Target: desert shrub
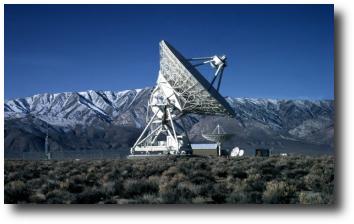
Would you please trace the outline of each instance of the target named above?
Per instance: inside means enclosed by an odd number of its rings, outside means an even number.
[[[187,181],[187,177],[184,174],[180,173],[176,173],[172,172],[175,175],[171,176],[171,172],[168,170],[169,171],[164,172],[160,179],[159,180],[159,192],[160,196],[162,199],[163,203],[170,203],[168,204],[175,203],[180,203],[180,196],[178,190],[177,192],[177,187],[179,183],[181,183],[185,181]]]
[[[288,159],[285,157],[280,157],[274,164],[274,165],[277,169],[281,171],[288,168]]]
[[[175,188],[175,187],[171,188],[167,188],[162,192],[160,192],[160,197],[162,201],[162,203],[169,204],[173,204],[180,203],[179,198],[179,196]]]
[[[115,188],[115,182],[113,181],[107,181],[109,182],[105,182],[102,184],[102,188],[104,192],[108,195],[116,195],[114,194],[118,193]]]
[[[204,204],[211,203],[211,199],[209,198],[204,197],[200,196],[198,196],[192,199],[192,201],[193,204]]]
[[[232,174],[233,177],[239,179],[246,179],[248,176],[249,175],[245,172],[239,169],[234,169],[231,174]]]
[[[249,175],[251,175],[260,174],[260,170],[259,170],[254,167],[249,167],[251,168],[245,169],[245,172]]]
[[[156,183],[154,184],[159,185],[160,177],[155,175],[156,176],[149,176],[148,179],[151,183]]]
[[[181,162],[180,162],[176,164],[177,172],[180,173],[185,174],[183,175],[188,175],[188,174],[192,169],[193,171],[193,162],[191,161],[185,162],[187,161],[183,161]]]
[[[124,195],[128,198],[134,198],[138,196],[140,196],[144,194],[154,194],[158,193],[159,189],[159,188],[156,182],[143,179],[138,180],[136,179],[129,179],[124,182]]]
[[[296,169],[288,170],[287,170],[286,174],[288,179],[289,178],[299,178],[304,176],[308,174],[310,172],[307,170],[305,170],[301,168],[294,168]]]
[[[43,193],[39,192],[38,192],[31,194],[29,197],[29,203],[40,204],[45,203],[47,198],[46,197]]]
[[[74,196],[67,191],[61,190],[57,190],[57,189],[47,193],[46,196],[46,203],[51,204],[70,204],[74,200]]]
[[[97,184],[98,183],[98,179],[97,174],[93,172],[88,172],[90,173],[86,174],[85,179],[85,185],[93,187],[91,186],[93,186]]]
[[[322,188],[325,183],[326,185],[326,183],[322,178],[321,179],[322,175],[315,175],[317,174],[310,173],[304,177],[304,182],[308,190],[317,192],[321,191]]]
[[[200,189],[199,186],[195,185],[190,182],[179,182],[181,183],[166,185],[166,187],[161,191],[160,192],[161,202],[164,203],[170,204],[181,203],[191,203],[193,199],[193,198],[197,196]]]
[[[26,182],[26,185],[33,189],[40,189],[43,185],[43,184],[45,181],[45,179],[41,178],[34,178],[36,179],[31,179]]]
[[[197,196],[205,197],[209,197],[213,191],[214,185],[214,183],[209,183],[205,184],[199,185],[198,186],[199,195]]]
[[[77,195],[75,200],[74,203],[79,204],[94,204],[105,200],[106,196],[104,192],[100,189],[94,188],[89,188],[91,189],[86,189],[82,192],[78,194]]]
[[[102,185],[102,189],[105,193],[106,194],[112,196],[122,196],[124,195],[124,191],[123,180],[121,179],[117,179],[119,180],[104,182]]]
[[[334,204],[335,202],[335,193],[334,195],[333,191],[329,191],[331,192],[321,192],[321,197],[323,200],[323,204]]]
[[[140,204],[157,204],[161,203],[161,202],[160,198],[156,197],[156,195],[152,194],[145,194],[143,195],[137,199],[137,203]]]
[[[176,168],[178,167],[172,166],[161,174],[163,175],[161,176],[166,176],[171,177],[177,174],[178,173],[179,173],[178,169]]]
[[[194,163],[192,163],[193,168],[196,170],[200,170],[209,171],[211,170],[209,165],[210,163],[210,161],[207,161],[203,159],[196,159],[195,158]]]
[[[8,183],[4,186],[5,202],[7,204],[21,203],[26,202],[30,194],[30,190],[23,181],[12,181]]]
[[[263,193],[263,201],[267,203],[278,204],[290,203],[295,193],[295,189],[294,187],[289,185],[285,182],[281,181],[280,182],[276,181],[271,181],[266,184],[266,189]]]
[[[211,194],[211,197],[213,201],[213,203],[225,203],[229,193],[230,193],[226,187],[225,185],[218,183],[219,184],[215,184]]]
[[[248,199],[245,192],[232,192],[226,199],[226,203],[239,204],[248,203]]]
[[[265,188],[265,182],[260,174],[251,174],[253,175],[249,175],[247,179],[245,180],[245,184],[244,184],[249,191],[256,191],[263,192]]]
[[[120,175],[120,171],[116,169],[115,169],[111,171],[103,174],[102,173],[101,182],[105,182],[114,181],[118,179],[122,179],[122,176]]]
[[[32,163],[27,164],[26,169],[23,175],[24,179],[28,179],[39,178],[40,176],[40,172],[39,168],[40,164],[38,161],[35,161]]]
[[[117,196],[113,196],[111,197],[107,197],[103,202],[103,204],[118,204],[118,201],[121,199]]]
[[[22,172],[14,171],[8,172],[7,173],[5,169],[4,181],[7,183],[8,183],[12,181],[17,181],[15,180],[19,181],[22,180],[20,181],[26,180],[23,177]],[[6,170],[6,167],[5,168]]]
[[[131,164],[123,164],[123,165],[119,170],[121,174],[122,177],[125,178],[130,178],[134,177],[133,172],[133,166],[132,168]]]
[[[256,191],[251,191],[246,193],[247,197],[248,203],[257,204],[259,204],[264,203],[263,196],[262,192]]]
[[[69,184],[68,187],[69,192],[74,193],[79,193],[83,191],[85,187],[84,182],[85,181],[83,175],[76,175],[71,177],[70,178],[68,184]]]
[[[259,158],[253,157],[231,158],[205,157],[186,157],[166,156],[166,157],[132,160],[122,159],[118,160],[46,161],[5,161],[4,183],[5,203],[115,203],[119,204],[134,203],[292,203],[315,204],[329,204],[334,203],[334,158],[329,156],[319,157],[281,157]]]
[[[40,188],[41,192],[45,194],[52,191],[56,189],[60,189],[60,183],[54,180],[50,179],[45,179],[47,180],[42,180],[42,184]]]
[[[78,168],[72,168],[74,169],[69,170],[68,174],[71,176],[78,176],[79,175],[83,173],[81,172],[80,171]]]
[[[189,182],[185,181],[187,182],[183,182],[179,183],[178,184],[176,188],[176,192],[179,198],[185,201],[191,201],[192,199],[192,198],[197,196],[199,192],[199,188],[195,185],[193,183]]]
[[[273,177],[279,174],[279,170],[274,167],[275,166],[267,165],[269,166],[265,166],[260,169],[260,170],[263,176],[264,175],[268,175]]]
[[[159,191],[160,193],[164,193],[166,191],[171,188],[175,188],[176,187],[178,183],[185,181],[188,179],[187,176],[181,173],[173,173],[173,176],[169,171],[169,170],[165,172],[164,172],[160,179],[159,180]]]
[[[291,169],[289,170],[296,168],[297,168],[297,161],[296,163],[297,158],[295,158],[292,160],[287,159],[287,163],[286,166],[287,164],[287,169]]]
[[[228,176],[228,170],[226,166],[221,166],[223,167],[216,166],[212,171],[213,175],[219,178],[224,178]]]
[[[227,178],[226,186],[230,191],[229,195],[226,202],[229,203],[261,203],[262,201],[262,192],[264,191],[265,187],[264,181],[261,176],[260,174],[250,174],[247,179],[235,179],[232,177]]]
[[[166,161],[157,160],[157,158],[155,162],[151,161],[150,162],[148,158],[143,165],[141,167],[143,171],[142,173],[144,177],[153,176],[158,176],[162,174],[163,172],[169,168],[171,164],[170,164],[168,160]]]
[[[310,191],[304,192],[300,192],[299,197],[299,202],[302,204],[324,204],[325,202],[320,193],[316,192],[308,192]]]
[[[215,182],[214,178],[209,171],[203,170],[193,170],[195,171],[190,171],[189,175],[188,173],[188,178],[192,183],[197,184],[199,185],[208,183],[213,182]]]

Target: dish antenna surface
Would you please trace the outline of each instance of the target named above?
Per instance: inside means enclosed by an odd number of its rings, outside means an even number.
[[[156,85],[151,94],[148,104],[147,118],[146,119],[147,124],[143,131],[131,149],[131,154],[154,153],[182,154],[190,152],[191,148],[186,130],[183,123],[182,117],[187,114],[198,114],[235,116],[234,111],[224,98],[218,92],[221,83],[223,71],[226,64],[226,56],[216,56],[200,58],[185,59],[178,51],[165,41],[160,41],[160,68]],[[202,64],[210,64],[212,68],[216,70],[213,80],[209,83],[205,78],[195,67],[199,66]],[[201,63],[194,65],[190,61],[202,61]],[[182,127],[176,123],[178,121],[182,122]],[[182,133],[178,133],[177,127],[182,130]],[[218,85],[215,90],[214,83]],[[218,79],[217,83],[214,82]]]
[[[224,131],[222,127],[218,124],[214,130],[210,133],[202,133],[202,136],[207,140],[217,143],[218,151],[218,155],[221,156],[221,144],[232,137],[233,135],[234,134],[229,134]]]

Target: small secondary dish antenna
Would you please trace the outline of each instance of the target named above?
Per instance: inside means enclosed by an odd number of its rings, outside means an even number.
[[[184,115],[192,113],[194,114],[221,115],[235,116],[234,111],[223,97],[218,92],[221,83],[223,71],[226,65],[226,55],[198,58],[186,59],[166,41],[160,41],[160,68],[156,86],[153,90],[149,99],[147,116],[146,120],[147,124],[143,131],[131,149],[131,155],[146,153],[145,154],[155,153],[180,154],[190,153],[191,149],[189,139],[182,119]],[[210,64],[212,68],[216,70],[212,81],[208,82],[195,67],[203,64]],[[199,64],[194,65],[189,61],[200,61]],[[177,125],[178,120],[181,124]],[[214,83],[217,85],[215,89]],[[217,83],[214,82],[218,79]]]
[[[218,155],[221,156],[221,144],[232,137],[233,135],[234,134],[229,134],[224,131],[222,127],[218,124],[217,124],[216,128],[210,133],[202,133],[202,136],[207,140],[217,143],[218,151]]]
[[[244,150],[241,149],[238,155],[239,157],[240,155],[240,157],[244,155]]]
[[[233,148],[230,154],[231,157],[242,157],[244,154],[244,150],[240,149],[238,148],[240,147],[237,147]]]

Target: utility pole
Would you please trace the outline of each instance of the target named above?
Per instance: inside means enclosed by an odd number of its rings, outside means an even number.
[[[48,126],[48,122],[47,124],[46,130],[45,145],[45,156],[47,160],[50,160],[51,158],[51,153],[49,151],[49,139]]]

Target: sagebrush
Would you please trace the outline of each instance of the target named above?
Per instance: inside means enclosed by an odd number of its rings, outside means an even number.
[[[126,159],[116,160],[60,161],[5,161],[5,203],[80,203],[90,204],[95,203],[112,203],[116,204],[137,203],[157,204],[162,203],[240,203],[253,204],[258,203],[295,204],[334,204],[334,157],[330,156],[314,157],[276,157],[262,158],[252,157],[234,158],[166,156],[166,157],[131,160]]]

